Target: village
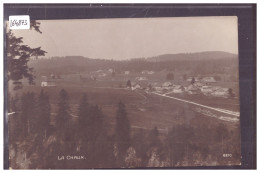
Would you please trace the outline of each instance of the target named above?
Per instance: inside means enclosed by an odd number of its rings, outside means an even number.
[[[111,84],[111,87],[116,87],[128,89],[133,90],[143,90],[147,93],[155,92],[156,93],[166,95],[173,94],[204,95],[210,97],[235,98],[236,94],[234,94],[233,88],[218,86],[218,81],[214,77],[210,76],[185,76],[185,80],[182,76],[177,79],[158,79],[158,77],[155,79],[154,75],[159,72],[144,70],[138,73],[129,71],[123,71],[119,74],[112,69],[108,69],[106,70],[99,70],[91,72],[86,75],[81,73],[69,78],[64,75],[63,76],[51,74],[50,76],[41,76],[41,87],[53,87],[61,83],[66,81],[77,80],[79,84],[85,84],[87,85],[94,82],[97,86],[98,85],[104,86],[101,84],[109,80],[110,83],[121,83],[117,85]]]

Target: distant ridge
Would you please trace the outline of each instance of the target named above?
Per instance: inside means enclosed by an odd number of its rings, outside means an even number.
[[[223,59],[238,58],[238,55],[226,52],[220,51],[207,51],[207,52],[189,53],[170,54],[166,54],[160,55],[153,57],[149,57],[145,59],[148,61],[153,62],[170,61],[179,61],[196,60],[210,60]]]
[[[99,70],[104,70],[113,69],[119,73],[125,71],[140,72],[144,70],[157,71],[167,70],[170,71],[176,71],[184,73],[203,74],[227,74],[236,72],[238,69],[238,55],[225,52],[216,51],[212,52],[187,53],[173,54],[166,54],[152,57],[131,59],[132,60],[116,60],[100,59],[96,59],[80,56],[76,56],[54,57],[31,60],[28,65],[34,68],[38,76],[44,75],[57,74],[61,75],[66,74],[77,74],[87,72],[91,72]]]

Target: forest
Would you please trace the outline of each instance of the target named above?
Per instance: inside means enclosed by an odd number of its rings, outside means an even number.
[[[39,93],[28,92],[21,95],[17,95],[9,98],[9,138],[10,166],[12,169],[25,168],[35,169],[96,168],[134,168],[157,167],[167,167],[190,166],[239,164],[238,159],[240,156],[240,147],[239,143],[234,143],[239,137],[239,126],[232,130],[227,127],[227,124],[219,123],[216,128],[210,127],[206,124],[195,127],[191,125],[183,124],[174,125],[168,133],[164,134],[158,131],[157,126],[150,130],[144,129],[133,131],[130,124],[128,112],[123,102],[119,102],[116,106],[117,108],[115,122],[115,126],[109,126],[105,119],[105,113],[99,105],[90,105],[88,98],[86,93],[82,93],[82,97],[78,102],[77,118],[71,116],[70,109],[69,94],[66,90],[62,89],[59,94],[58,112],[56,116],[52,115],[51,104],[49,98],[48,93],[43,90]],[[225,157],[222,153],[232,153],[232,158]],[[109,129],[113,131],[112,135],[108,133]]]
[[[78,73],[95,71],[99,70],[112,69],[117,73],[121,73],[125,71],[138,72],[145,70],[152,70],[156,72],[164,70],[171,71],[175,71],[196,75],[207,75],[218,74],[223,75],[230,74],[234,75],[232,79],[234,81],[238,81],[238,67],[238,59],[237,55],[227,53],[223,52],[201,52],[203,53],[183,54],[178,54],[162,55],[155,57],[139,58],[128,60],[117,60],[97,59],[93,59],[85,57],[79,56],[53,57],[48,58],[36,59],[29,61],[28,65],[33,68],[37,69],[36,74],[40,76],[54,74],[61,75]]]

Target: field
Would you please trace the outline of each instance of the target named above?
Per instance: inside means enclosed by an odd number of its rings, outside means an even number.
[[[148,94],[142,90],[137,90],[133,91],[125,88],[121,88],[85,86],[69,86],[64,86],[47,87],[33,86],[27,86],[18,92],[18,94],[29,91],[39,94],[42,89],[48,93],[52,107],[52,113],[54,116],[57,111],[57,107],[59,96],[59,91],[63,88],[68,92],[69,96],[72,115],[77,116],[77,110],[80,98],[85,92],[87,95],[89,104],[94,105],[99,105],[102,109],[107,119],[108,126],[113,126],[115,123],[115,117],[117,109],[117,104],[121,101],[125,104],[131,126],[134,130],[140,128],[150,130],[156,126],[161,133],[165,133],[177,124],[186,124],[194,127],[206,124],[216,126],[219,122],[224,123],[228,123],[230,127],[238,122],[228,122],[212,117],[207,116],[200,112],[196,111],[196,106],[170,99],[151,94]],[[219,99],[210,99],[205,97],[204,99],[198,99],[194,96],[185,97],[177,94],[175,96],[193,101],[199,101],[199,103],[211,106],[218,105],[226,105],[222,108],[228,108],[229,111],[231,107],[236,111],[238,107],[233,105],[229,106],[228,103],[232,104],[233,100]]]

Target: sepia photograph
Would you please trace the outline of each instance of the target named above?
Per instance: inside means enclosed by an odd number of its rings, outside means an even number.
[[[204,17],[111,18],[104,19],[30,20],[30,29],[13,29],[9,28],[15,23],[6,22],[6,53],[7,95],[8,139],[9,169],[85,169],[100,168],[104,169],[113,168],[181,168],[195,166],[232,166],[241,165],[240,108],[238,34],[238,18],[234,16],[210,16]]]

